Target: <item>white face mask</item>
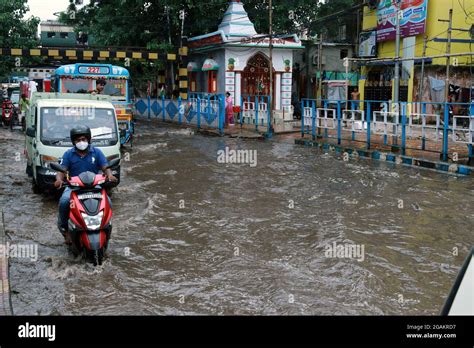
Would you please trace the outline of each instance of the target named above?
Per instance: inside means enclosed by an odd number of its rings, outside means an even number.
[[[86,150],[89,144],[86,141],[82,141],[75,144],[75,145],[77,149],[82,151]]]

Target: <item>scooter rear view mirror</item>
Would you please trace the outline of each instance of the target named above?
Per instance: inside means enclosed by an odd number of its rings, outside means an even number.
[[[114,159],[110,161],[108,166],[106,167],[109,169],[116,166],[120,164],[120,159]]]
[[[50,162],[50,167],[54,170],[64,173],[68,172],[67,171],[64,167],[57,163],[53,163],[55,162],[51,163]]]

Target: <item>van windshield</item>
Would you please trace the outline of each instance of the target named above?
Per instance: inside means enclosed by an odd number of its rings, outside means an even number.
[[[72,146],[70,139],[70,132],[71,128],[81,125],[87,126],[91,129],[92,137],[92,144],[96,146],[114,146],[118,141],[118,136],[114,109],[97,108],[87,107],[72,107],[45,107],[41,108],[41,142],[46,145],[65,146]]]

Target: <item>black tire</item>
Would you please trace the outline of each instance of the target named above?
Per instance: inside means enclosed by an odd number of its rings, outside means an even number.
[[[26,171],[25,171],[28,176],[31,177],[33,176],[33,171],[31,166],[29,165],[26,166]]]
[[[43,189],[36,183],[35,179],[33,179],[32,186],[32,190],[34,194],[41,194],[43,193]]]
[[[99,249],[92,252],[92,261],[94,266],[102,265],[104,256],[104,252],[103,249]]]
[[[80,238],[78,233],[76,233],[76,237],[74,238],[70,247],[70,250],[74,256],[75,257],[79,256],[81,253],[81,249],[79,249],[80,245]]]

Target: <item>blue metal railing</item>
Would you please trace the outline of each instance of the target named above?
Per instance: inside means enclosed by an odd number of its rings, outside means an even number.
[[[182,100],[181,97],[175,100],[165,99],[165,97],[151,99],[150,97],[142,99],[138,99],[135,104],[135,108],[140,115],[148,117],[150,119],[154,116],[165,122],[172,122],[181,125],[193,125],[199,128],[209,128],[219,130],[219,134],[224,134],[225,110],[225,100],[223,94],[200,93],[189,93],[189,98],[186,100]]]
[[[254,126],[257,132],[261,131],[265,131],[266,137],[271,137],[273,132],[272,128],[271,113],[271,108],[270,106],[272,101],[270,96],[266,95],[261,95],[259,96],[241,96],[240,104],[241,108],[239,115],[239,122],[241,126]]]
[[[407,149],[419,150],[433,152],[439,152],[443,161],[447,161],[450,154],[456,152],[455,146],[466,144],[469,160],[473,161],[474,125],[474,103],[401,102],[397,104],[391,102],[367,100],[363,101],[337,101],[306,99],[301,99],[301,136],[310,135],[314,141],[318,137],[327,139],[332,137],[339,145],[343,140],[354,141],[364,141],[368,150],[375,144],[387,145],[399,150],[404,156]]]

